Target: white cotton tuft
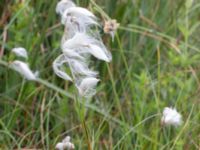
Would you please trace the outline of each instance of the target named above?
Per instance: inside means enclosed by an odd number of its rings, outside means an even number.
[[[78,53],[89,53],[98,59],[103,60],[107,62],[110,62],[112,59],[112,57],[110,53],[103,44],[102,42],[85,34],[86,33],[76,33],[73,38],[72,38],[68,40],[63,43],[62,48],[63,50],[68,49],[73,49]]]
[[[58,142],[60,143],[57,143],[55,148],[58,150],[64,150],[65,148],[64,144],[62,142]]]
[[[66,136],[62,141],[62,142],[57,143],[55,148],[58,150],[63,150],[68,149],[72,150],[70,149],[75,149],[75,148],[74,144],[70,142],[70,138],[71,140],[70,136]]]
[[[161,123],[164,125],[169,125],[178,126],[182,124],[182,117],[180,113],[179,114],[175,108],[173,108],[165,107],[163,111],[163,115],[161,119]]]
[[[25,63],[21,61],[15,60],[17,61],[13,61],[11,64],[11,68],[18,72],[19,73],[28,80],[36,80],[36,76],[35,75],[30,69],[28,65],[28,64]]]
[[[69,49],[73,49],[79,47],[83,45],[89,45],[87,44],[92,42],[92,39],[90,38],[84,33],[77,32],[72,38],[67,40],[68,41],[63,42],[62,48],[64,49],[68,48]]]
[[[66,136],[62,141],[63,143],[70,142],[71,138],[70,136]]]
[[[95,88],[100,79],[96,78],[99,73],[89,68],[90,64],[90,57],[91,55],[98,59],[108,62],[112,61],[112,56],[103,43],[97,31],[90,28],[96,26],[100,26],[97,19],[92,12],[84,8],[76,7],[74,3],[69,0],[61,0],[57,5],[56,10],[61,16],[61,23],[65,25],[65,29],[64,34],[61,41],[62,54],[56,58],[56,59],[53,63],[53,68],[55,73],[60,77],[66,80],[70,80],[74,82],[79,92],[79,95],[85,97],[89,97],[93,96],[96,92]],[[62,68],[67,64],[71,72],[71,77],[67,74],[65,68]],[[60,144],[61,148],[64,145]],[[70,146],[69,142],[67,146]]]
[[[63,54],[59,56],[54,60],[53,65],[53,69],[57,76],[59,76],[59,77],[64,79],[67,80],[72,81],[72,79],[67,73],[66,74],[64,70],[62,70],[63,63],[64,64],[68,62],[68,59],[66,55]]]
[[[75,59],[70,59],[69,62],[70,67],[73,74],[73,75],[77,76],[75,75],[79,76],[80,75],[89,76],[96,76],[98,73],[89,69],[87,63],[80,61],[79,61]]]
[[[80,16],[78,15],[85,16],[92,17],[96,18],[93,13],[86,9],[81,7],[71,7],[67,9],[66,8],[65,15],[67,15]]]
[[[89,97],[93,96],[96,92],[96,89],[95,88],[97,84],[99,81],[99,79],[92,77],[87,77],[85,78],[80,82],[81,83],[76,85],[78,89],[80,95],[85,97]]]
[[[103,60],[107,62],[110,62],[112,60],[112,56],[111,55],[107,50],[103,49],[100,47],[96,45],[92,44],[90,44],[88,49],[88,53],[89,52],[95,57],[101,60]]]
[[[64,142],[64,147],[67,147],[65,148],[72,150],[70,149],[75,149],[75,148],[74,144],[70,142],[66,142],[65,144]]]
[[[16,54],[15,55],[26,58],[27,60],[28,56],[27,51],[25,48],[19,47],[18,48],[14,48],[10,51]]]
[[[75,31],[74,32],[74,33],[79,32],[85,32],[88,26],[93,25],[98,25],[96,17],[89,11],[87,9],[79,7],[71,7],[67,9],[66,9],[63,14],[61,19],[61,23],[65,25],[69,30],[70,28],[69,32]]]
[[[65,10],[71,7],[75,7],[75,4],[70,0],[62,0],[58,2],[56,6],[56,13],[60,14],[62,16]]]
[[[81,60],[84,60],[85,58],[75,51],[73,50],[68,49],[64,49],[62,50],[64,54],[68,56],[69,58],[73,58]]]

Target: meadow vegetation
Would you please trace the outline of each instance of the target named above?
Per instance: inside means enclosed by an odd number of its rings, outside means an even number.
[[[56,57],[61,53],[60,42],[64,29],[60,22],[60,17],[54,12],[58,0],[0,0],[0,7],[0,130],[0,149],[5,150],[29,148],[36,149],[54,149],[57,142],[63,139],[66,135],[70,135],[76,149],[112,150],[200,150],[200,49],[200,0],[73,0],[77,5],[88,9],[96,15],[102,24],[109,19],[116,19],[120,25],[115,35],[114,42],[109,35],[104,33],[102,26],[100,33],[106,46],[112,54],[112,60],[109,64],[92,57],[93,67],[99,71],[99,81],[96,95],[89,100],[77,99],[77,90],[73,83],[59,78],[53,71],[52,64]],[[29,82],[8,66],[16,57],[10,50],[15,47],[23,47],[27,49],[29,54],[28,63],[33,71],[39,70],[39,80]],[[161,120],[163,108],[172,106],[176,108],[182,115],[183,124],[179,127],[163,126]]]

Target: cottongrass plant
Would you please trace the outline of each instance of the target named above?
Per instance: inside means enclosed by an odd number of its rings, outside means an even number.
[[[38,74],[37,70],[34,74],[33,72],[30,68],[28,64],[28,63],[18,60],[14,60],[16,61],[11,62],[10,67],[14,70],[16,71],[24,77],[25,79],[30,80],[36,80],[38,75]],[[24,48],[21,47],[17,48],[13,48],[11,52],[12,52],[17,56],[23,57],[27,59],[28,57],[27,50]]]
[[[167,107],[165,107],[163,111],[163,115],[161,119],[161,124],[164,125],[168,126],[171,125],[176,127],[181,125],[182,123],[182,117],[180,113],[179,114],[175,108]]]
[[[80,97],[83,97],[87,99],[95,95],[96,91],[96,85],[101,80],[97,78],[98,72],[93,70],[89,68],[90,61],[90,57],[92,56],[98,59],[106,62],[110,62],[112,60],[112,56],[103,43],[96,29],[92,27],[100,26],[94,14],[88,10],[84,8],[78,7],[70,0],[62,0],[58,2],[56,7],[56,11],[61,17],[61,22],[65,27],[64,33],[62,38],[61,43],[62,54],[60,55],[54,60],[53,65],[54,72],[60,77],[66,80],[74,82],[77,89]],[[74,149],[74,145],[68,141],[59,143],[55,147],[60,150],[68,148]],[[83,127],[87,135],[87,131],[84,116],[80,115],[80,120],[81,118]],[[65,67],[69,67],[71,74],[66,73]],[[85,114],[82,106],[82,113],[78,110],[80,114]],[[90,142],[87,143],[90,150],[91,148]],[[87,136],[88,141],[90,141],[89,137]]]
[[[71,137],[69,136],[67,136],[62,140],[63,141],[56,144],[56,149],[59,150],[69,149],[70,150],[75,149],[75,148],[74,144],[70,141],[71,139]]]
[[[37,76],[36,74],[32,72],[27,63],[17,60],[13,61],[11,64],[11,68],[13,69],[22,75],[22,76],[28,80],[36,80]]]
[[[56,11],[61,17],[61,22],[65,27],[64,34],[62,38],[61,43],[62,54],[56,58],[53,63],[53,67],[54,71],[57,75],[65,80],[73,81],[78,90],[80,96],[88,98],[93,96],[96,92],[95,88],[97,84],[100,80],[97,77],[99,73],[89,68],[90,57],[93,56],[102,61],[110,62],[112,58],[111,53],[107,49],[103,43],[97,31],[91,28],[95,26],[100,26],[96,18],[93,13],[88,10],[84,8],[78,7],[70,0],[61,0],[56,7]],[[66,74],[65,68],[63,67],[69,66],[72,75]]]
[[[28,59],[28,55],[26,49],[22,47],[16,47],[18,48],[14,48],[10,51],[12,52],[16,55],[20,57],[22,57],[26,59]]]

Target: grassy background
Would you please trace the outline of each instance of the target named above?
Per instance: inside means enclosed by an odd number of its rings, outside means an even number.
[[[55,12],[56,0],[0,0],[0,7],[0,49],[0,149],[31,148],[54,149],[56,143],[62,140],[65,135],[71,136],[76,148],[81,150],[85,149],[108,150],[114,149],[125,150],[191,150],[200,149],[200,77],[200,0],[194,0],[182,0],[87,0],[76,0],[77,5],[88,8],[98,16],[101,22],[109,18],[116,19],[121,24],[113,43],[109,36],[102,33],[102,37],[108,49],[112,52],[113,58],[112,62],[108,64],[94,59],[94,65],[100,73],[101,82],[98,86],[96,95],[90,101],[76,100],[77,91],[73,84],[57,77],[52,71],[52,61],[61,53],[60,42],[64,30],[60,23],[60,18]],[[37,82],[27,81],[18,74],[9,68],[5,62],[12,62],[16,57],[10,53],[11,49],[18,46],[25,47],[29,53],[29,64],[33,70],[39,70],[41,79]],[[165,106],[175,106],[183,116],[183,124],[180,128],[162,127],[160,121],[162,111]]]

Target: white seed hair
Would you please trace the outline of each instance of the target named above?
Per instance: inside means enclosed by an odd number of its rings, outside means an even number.
[[[58,150],[63,150],[68,149],[72,150],[70,149],[75,149],[75,148],[74,144],[70,142],[70,138],[71,140],[70,136],[66,136],[62,141],[62,142],[57,143],[55,148]]]
[[[167,107],[165,107],[163,111],[163,115],[161,119],[161,123],[164,125],[171,125],[176,126],[176,127],[181,125],[182,123],[182,117],[180,113],[179,114],[175,108]]]
[[[63,14],[61,19],[61,23],[65,25],[69,30],[70,32],[74,31],[74,33],[79,31],[80,32],[86,32],[88,26],[94,25],[98,25],[96,17],[89,11],[87,9],[79,7],[70,7],[70,8],[65,10]]]
[[[72,38],[68,40],[63,43],[62,48],[63,50],[68,49],[72,49],[78,53],[89,53],[93,55],[95,57],[101,60],[103,60],[107,62],[110,62],[112,59],[111,53],[109,52],[101,41],[91,37],[84,33],[79,33],[78,31]]]
[[[16,55],[20,57],[22,57],[28,59],[28,57],[27,50],[25,48],[21,47],[16,47],[18,48],[14,48],[10,51],[12,52]]]
[[[61,0],[57,5],[56,10],[61,16],[61,23],[65,26],[65,30],[62,38],[61,43],[62,54],[55,59],[53,63],[53,68],[55,73],[60,77],[66,80],[69,80],[75,83],[75,85],[77,88],[80,96],[87,97],[87,98],[93,96],[96,92],[95,88],[100,79],[97,79],[98,73],[89,68],[90,60],[90,56],[93,56],[98,59],[108,62],[111,62],[112,56],[103,43],[99,35],[96,30],[91,29],[92,26],[99,26],[97,19],[93,13],[86,9],[80,7],[76,7],[74,3],[66,0]],[[71,72],[71,76],[70,77],[62,67],[66,65],[70,66],[69,67]],[[62,143],[57,146],[64,146]]]
[[[27,63],[20,61],[16,60],[14,61],[10,64],[11,68],[18,72],[19,73],[25,78],[28,80],[36,80],[36,74],[33,73],[29,67]]]
[[[88,78],[84,78],[81,82],[81,83],[76,85],[79,91],[80,95],[86,97],[90,97],[96,93],[96,92],[95,88],[97,84],[100,80],[96,78],[92,77],[86,77]]]
[[[90,70],[87,64],[82,61],[78,61],[77,59],[69,59],[69,64],[71,68],[71,72],[72,71],[74,75],[78,75],[91,76],[96,76],[98,73],[95,71]]]
[[[63,150],[67,149],[72,150],[70,149],[75,149],[75,147],[73,143],[68,142],[64,143],[60,142],[58,144],[57,142],[56,149],[59,150]]]
[[[64,64],[68,62],[68,59],[66,59],[67,56],[63,54],[60,55],[54,60],[53,65],[53,69],[57,76],[59,76],[59,77],[64,79],[67,80],[72,81],[72,78],[66,73],[64,72],[66,71],[62,70],[63,63]]]
[[[70,136],[66,136],[62,141],[63,143],[70,142],[71,138]]]
[[[62,16],[64,12],[67,8],[74,7],[75,7],[75,4],[70,0],[62,0],[58,2],[56,6],[56,13],[60,14]]]

